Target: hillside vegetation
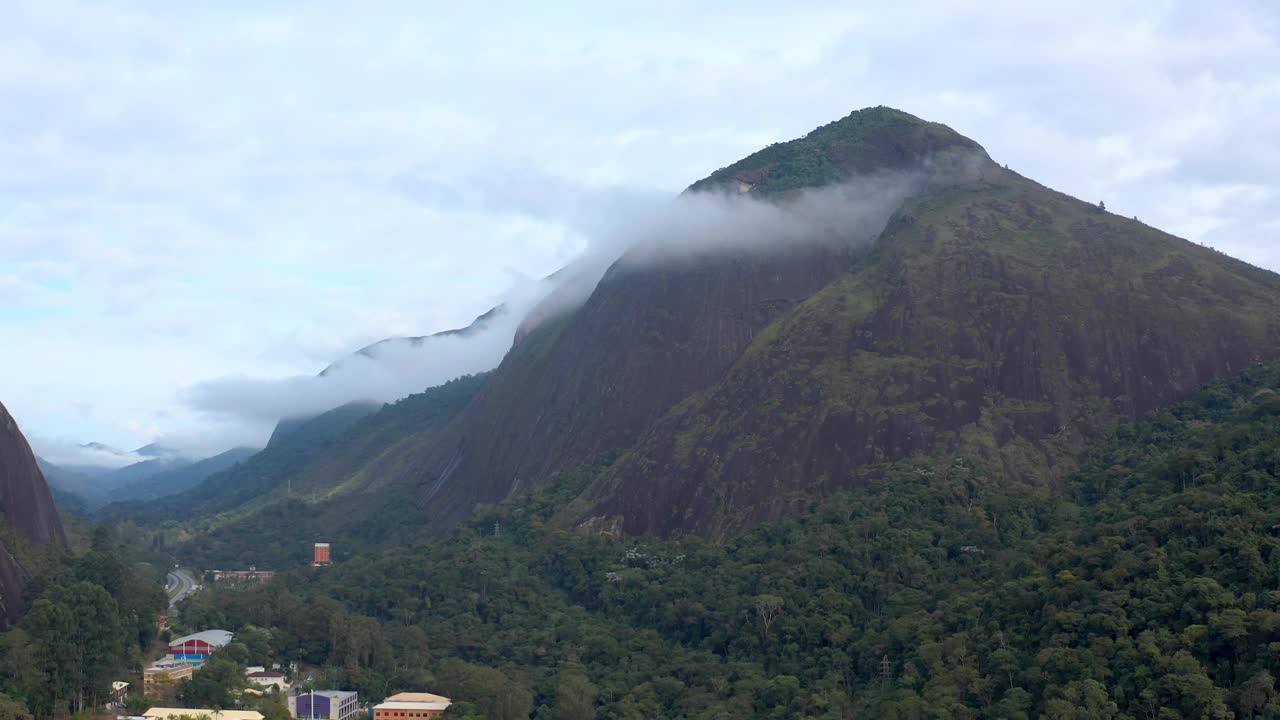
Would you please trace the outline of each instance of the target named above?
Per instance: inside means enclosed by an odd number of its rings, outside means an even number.
[[[295,571],[254,590],[202,593],[185,612],[212,625],[268,627],[281,654],[327,665],[332,681],[375,698],[400,690],[429,686],[459,699],[459,716],[482,718],[565,717],[565,708],[587,708],[601,718],[1228,718],[1280,716],[1276,679],[1280,631],[1280,364],[1252,368],[1145,423],[1122,426],[1088,454],[1056,493],[1019,482],[983,456],[949,455],[891,465],[880,482],[811,503],[794,518],[771,522],[721,547],[697,539],[635,540],[560,531],[550,519],[614,460],[559,475],[541,491],[483,511],[444,538],[375,556],[350,548],[359,558],[322,571]]]
[[[307,561],[311,542],[337,533],[356,532],[367,523],[371,532],[394,530],[371,522],[378,511],[391,507],[412,513],[414,502],[397,488],[389,488],[388,476],[405,465],[407,449],[428,441],[440,425],[458,413],[475,394],[487,376],[481,374],[461,378],[381,407],[376,413],[353,414],[349,405],[326,413],[284,433],[258,454],[185,492],[148,503],[113,505],[106,512],[111,519],[145,523],[161,530],[153,536],[157,548],[176,549],[193,529],[210,534],[199,541],[201,547],[220,547],[218,539],[226,535],[237,548],[234,552],[202,554],[207,567],[255,566],[266,568]],[[298,533],[287,540],[272,531],[286,525]]]

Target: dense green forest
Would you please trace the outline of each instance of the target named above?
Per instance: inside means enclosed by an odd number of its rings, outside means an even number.
[[[111,682],[135,676],[145,651],[157,637],[156,619],[168,605],[163,588],[163,572],[155,565],[135,562],[129,548],[118,541],[105,526],[94,530],[90,546],[80,554],[51,554],[31,567],[34,577],[29,591],[35,600],[16,627],[0,634],[0,718],[58,717],[100,706],[108,698]]]
[[[187,618],[213,626],[265,628],[278,656],[327,666],[327,681],[375,698],[400,690],[427,689],[456,697],[455,716],[477,718],[1031,718],[1280,718],[1280,483],[1280,366],[1255,367],[1148,422],[1121,428],[1087,457],[1072,482],[1054,490],[1015,484],[962,457],[936,458],[894,465],[881,483],[814,503],[802,517],[768,525],[724,547],[692,539],[661,541],[583,535],[559,529],[554,515],[610,461],[561,476],[547,491],[487,510],[443,539],[365,556],[322,570],[295,571],[252,590],[207,592],[190,603]]]

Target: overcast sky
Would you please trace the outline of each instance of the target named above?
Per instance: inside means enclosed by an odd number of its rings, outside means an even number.
[[[1280,15],[1274,2],[1205,3],[1073,3],[1070,10],[1022,2],[763,3],[467,3],[222,3],[5,1],[0,12],[0,395],[38,449],[92,440],[130,448],[166,434],[235,436],[189,405],[192,385],[227,378],[267,379],[313,374],[337,358],[380,337],[423,334],[466,324],[528,278],[544,276],[574,257],[589,239],[540,205],[589,202],[618,193],[674,192],[768,143],[792,138],[862,107],[885,104],[949,125],[984,145],[995,160],[1043,183],[1273,270],[1280,269]]]

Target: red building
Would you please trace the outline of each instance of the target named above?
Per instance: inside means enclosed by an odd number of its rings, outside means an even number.
[[[176,660],[204,662],[213,653],[230,643],[233,636],[231,632],[223,630],[208,630],[174,639],[169,643],[170,653]]]
[[[330,565],[330,548],[329,543],[315,543],[314,548],[314,555],[313,566]]]

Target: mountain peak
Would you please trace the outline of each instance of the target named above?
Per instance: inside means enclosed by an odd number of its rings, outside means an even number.
[[[957,150],[981,153],[985,158],[985,151],[980,145],[943,124],[930,122],[894,108],[879,106],[855,111],[840,119],[817,128],[801,138],[771,145],[715,172],[690,186],[689,191],[717,189],[764,195],[781,193],[839,182],[852,176],[886,171],[924,168],[938,153]]]

